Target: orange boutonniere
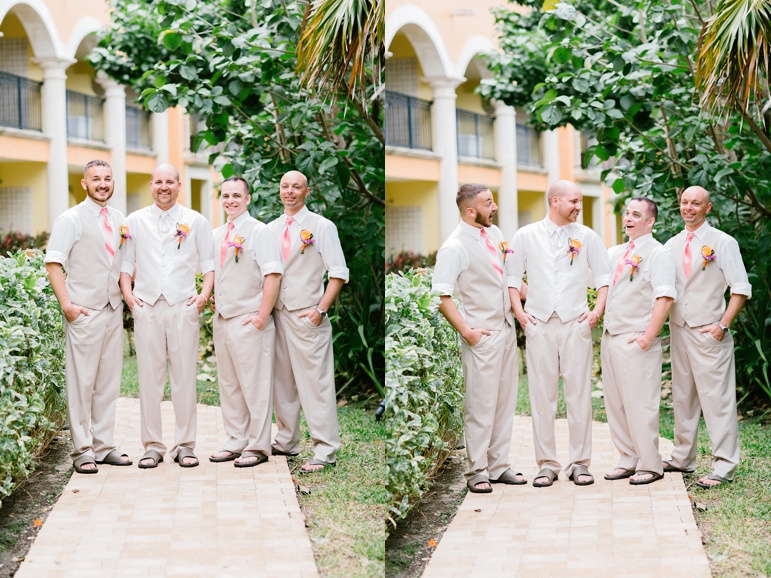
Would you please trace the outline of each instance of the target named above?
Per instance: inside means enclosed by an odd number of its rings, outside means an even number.
[[[243,244],[245,240],[242,236],[234,236],[232,241],[228,242],[228,247],[235,247],[235,262],[238,263],[239,259],[239,250],[243,248]]]
[[[122,249],[123,244],[127,239],[131,239],[132,237],[129,232],[129,228],[126,224],[119,227],[120,241],[119,250]]]
[[[514,252],[514,251],[508,248],[508,244],[506,241],[502,241],[499,245],[500,250],[503,254],[503,261],[505,264],[507,256],[507,255]]]
[[[630,278],[630,282],[633,281],[634,276],[635,272],[639,269],[640,264],[643,259],[635,254],[629,258],[625,260],[625,263],[631,266]]]
[[[582,242],[577,239],[569,239],[568,247],[567,252],[570,253],[570,265],[572,266],[575,256],[579,255],[582,247]]]
[[[182,240],[186,238],[191,228],[186,224],[182,223],[182,224],[178,223],[176,226],[176,230],[175,237],[178,237],[178,249],[180,249]]]
[[[704,245],[701,250],[702,258],[703,256],[702,270],[705,270],[707,265],[709,261],[712,261],[716,259],[716,256],[714,251],[711,247]]]
[[[300,233],[300,240],[302,244],[301,254],[304,254],[305,249],[311,244],[315,243],[315,238],[314,240],[313,235],[310,231],[303,229]]]

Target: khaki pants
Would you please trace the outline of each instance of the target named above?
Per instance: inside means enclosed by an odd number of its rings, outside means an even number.
[[[730,332],[719,342],[708,333],[700,333],[699,328],[679,327],[671,323],[672,390],[675,419],[675,448],[669,462],[678,469],[693,470],[696,464],[698,422],[702,411],[712,444],[713,472],[726,480],[732,480],[739,460],[738,420],[737,416],[734,353],[734,342]]]
[[[466,445],[470,469],[465,474],[468,479],[479,474],[487,475],[491,479],[498,479],[510,466],[509,455],[518,389],[518,354],[515,329],[506,324],[501,330],[493,331],[490,336],[484,336],[474,347],[462,340],[461,351],[465,390],[464,423]]]
[[[222,449],[232,452],[257,451],[271,456],[271,424],[273,375],[275,352],[275,327],[272,315],[268,320],[264,329],[259,331],[250,323],[243,326],[243,322],[256,314],[250,313],[227,319],[218,314],[214,317],[214,340],[216,353],[222,415],[226,436]]]
[[[325,317],[317,328],[305,317],[297,317],[298,311],[274,310],[274,317],[277,331],[274,382],[274,403],[278,432],[275,439],[276,450],[288,453],[299,452],[300,426],[300,409],[302,408],[308,426],[314,449],[314,458],[325,463],[333,463],[340,444],[338,428],[331,322]]]
[[[576,319],[564,322],[555,314],[548,320],[528,324],[525,331],[527,342],[526,350],[527,368],[536,461],[539,469],[548,468],[558,474],[562,467],[557,459],[554,422],[557,408],[559,378],[562,374],[564,394],[567,406],[569,439],[569,464],[564,471],[568,477],[576,464],[589,468],[591,460],[592,419],[591,398],[592,337],[588,321],[580,323]]]
[[[180,447],[195,448],[197,422],[196,385],[199,327],[199,315],[196,305],[187,306],[185,301],[171,307],[165,299],[161,298],[152,305],[135,306],[133,310],[140,395],[141,438],[145,451],[153,449],[164,456],[166,449],[162,435],[162,419],[160,406],[166,381],[166,367],[168,362],[172,400],[175,416],[174,445],[168,454],[175,459]]]
[[[116,405],[120,390],[123,353],[123,335],[122,304],[115,310],[109,304],[100,310],[89,309],[90,316],[81,315],[72,322],[64,320],[66,351],[66,392],[68,416],[73,444],[72,460],[86,454],[101,462],[115,447],[113,441]]]
[[[620,455],[617,467],[629,470],[643,470],[663,474],[661,455],[659,451],[659,414],[662,367],[662,356],[660,339],[656,338],[648,350],[644,352],[635,342],[628,343],[629,338],[638,337],[642,333],[630,333],[611,335],[606,331],[602,340],[602,376],[605,404],[611,437]]]

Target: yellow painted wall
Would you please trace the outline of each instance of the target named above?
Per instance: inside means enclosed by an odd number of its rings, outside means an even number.
[[[202,211],[202,188],[203,182],[197,179],[191,179],[191,189],[189,198],[190,198],[189,204],[188,206],[193,209],[200,212]]]
[[[86,192],[81,185],[81,181],[83,177],[82,173],[68,173],[68,179],[69,201],[69,206],[72,207],[83,201],[86,197]]]
[[[547,215],[545,197],[545,192],[525,191],[520,190],[518,193],[518,211],[520,212],[529,211],[531,215],[531,222],[536,222],[543,219]]]
[[[397,33],[394,38],[389,48],[389,52],[393,54],[392,58],[415,58],[417,62],[418,84],[418,97],[425,100],[432,100],[433,96],[433,89],[426,83],[422,79],[424,75],[421,65],[412,45],[403,33]]]
[[[67,89],[75,91],[84,94],[95,96],[96,94],[93,87],[93,79],[95,75],[94,69],[88,62],[82,61],[78,61],[67,68],[66,75],[67,73],[66,85]]]
[[[149,185],[151,178],[151,173],[149,172],[145,174],[129,173],[126,176],[126,190],[127,194],[139,193],[141,198],[140,207],[144,207],[153,203],[152,194],[151,196]]]
[[[460,85],[456,90],[457,97],[456,102],[456,108],[465,110],[481,114],[487,114],[484,109],[482,104],[482,100],[480,96],[474,92],[479,83],[476,81],[468,81]]]
[[[601,201],[595,197],[583,196],[583,207],[581,212],[583,220],[583,224],[591,228],[595,228],[594,227],[593,211],[596,203]]]
[[[386,200],[387,206],[418,206],[422,208],[423,220],[423,231],[424,245],[426,254],[436,251],[440,246],[440,236],[438,212],[438,191],[435,183],[415,182],[390,182],[386,191]]]
[[[33,228],[35,234],[48,230],[48,218],[47,179],[46,164],[35,162],[14,162],[10,163],[0,163],[0,186],[7,187],[30,187],[32,194],[33,218]]]

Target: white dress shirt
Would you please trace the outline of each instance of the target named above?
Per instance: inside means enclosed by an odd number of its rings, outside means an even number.
[[[740,294],[751,298],[752,290],[743,262],[737,241],[728,234],[720,234],[714,250],[718,268],[722,271],[731,294]],[[712,228],[706,220],[699,228],[693,231],[694,237],[691,242],[692,268],[701,267],[702,261],[701,250],[705,237]],[[665,248],[671,252],[674,237],[665,243]],[[682,260],[683,255],[672,254],[672,258]]]
[[[519,229],[513,238],[509,248],[514,252],[508,255],[506,266],[508,287],[521,288],[523,277],[527,273],[528,291],[525,311],[540,320],[547,321],[555,311],[563,322],[573,320],[588,310],[587,297],[587,286],[591,284],[598,288],[609,285],[611,278],[611,267],[606,248],[598,235],[590,228],[574,222],[560,228],[547,217],[542,220]],[[571,255],[568,249],[570,239],[580,241],[582,246],[574,257],[571,266]]]
[[[48,241],[44,262],[49,263],[53,262],[65,265],[73,245],[80,240],[82,232],[81,220],[77,213],[68,209],[57,218]],[[116,221],[122,221],[122,214],[112,207],[108,207],[108,219],[113,232],[113,241],[112,246],[117,256],[120,243],[118,228],[114,225]],[[103,221],[100,213],[102,208],[88,196],[83,203],[88,210],[99,223],[100,231],[103,227]]]
[[[675,272],[669,251],[662,246],[653,249],[648,257],[650,267],[642,267],[642,278],[653,287],[653,298],[668,297],[675,299],[677,295],[675,284]],[[627,250],[629,242],[609,248],[608,252],[614,274],[619,262]],[[634,241],[635,250],[640,250],[649,242],[653,242],[653,235],[649,233],[640,237]],[[622,275],[629,275],[631,271],[627,268],[622,271]]]
[[[326,218],[322,217],[318,220],[317,230],[312,232],[316,247],[328,272],[328,277],[342,279],[346,284],[349,279],[349,270],[346,265],[345,259],[336,226]],[[300,241],[300,233],[303,228],[302,222],[310,212],[306,205],[293,216],[293,221],[289,227],[292,251]],[[283,213],[277,220],[280,224],[281,231],[283,231],[286,223],[287,215]]]
[[[132,238],[123,245],[123,261],[121,271],[133,276],[136,267],[137,274],[133,293],[140,299],[152,305],[162,294],[170,305],[176,305],[196,295],[195,276],[197,270],[204,274],[214,270],[214,254],[212,230],[207,220],[197,212],[177,204],[165,212],[154,204],[130,214],[126,220]],[[181,240],[175,235],[179,224],[186,224],[190,229],[186,237]]]
[[[274,273],[283,274],[283,266],[281,260],[280,248],[273,233],[264,223],[257,220],[258,224],[253,234],[244,238],[242,250],[258,265],[263,276]],[[239,227],[252,218],[247,211],[232,221],[235,226],[228,240],[232,243],[234,237],[239,235]],[[222,226],[227,227],[229,220]]]

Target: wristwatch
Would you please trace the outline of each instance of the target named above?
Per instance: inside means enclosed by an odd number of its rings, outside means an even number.
[[[327,312],[322,310],[317,306],[315,308],[316,311],[320,316],[322,320],[326,317],[327,317]]]
[[[729,329],[727,326],[724,326],[719,322],[714,323],[720,328],[723,334],[725,334],[727,333]]]

